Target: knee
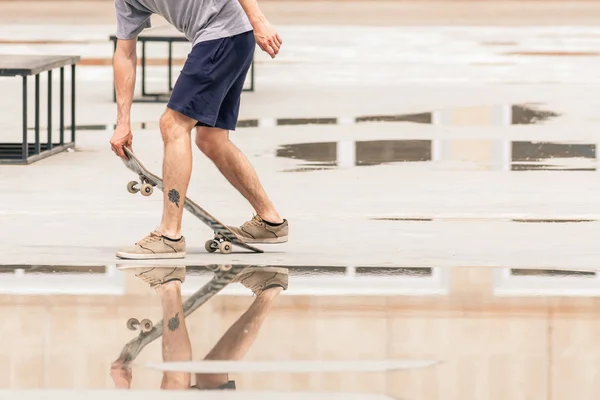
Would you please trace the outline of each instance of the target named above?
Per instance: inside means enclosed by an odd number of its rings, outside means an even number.
[[[159,125],[163,141],[165,142],[176,140],[184,137],[189,134],[192,126],[190,121],[186,121],[190,118],[181,118],[175,113],[168,109],[167,109],[160,118]]]
[[[213,130],[205,128],[198,128],[196,136],[196,144],[200,151],[204,154],[211,159],[215,157],[218,152],[224,141],[228,140],[226,136],[216,130]]]

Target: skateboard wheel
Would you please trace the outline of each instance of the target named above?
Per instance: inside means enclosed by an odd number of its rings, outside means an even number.
[[[127,321],[126,325],[129,330],[135,331],[139,327],[140,323],[136,318],[131,318]]]
[[[151,320],[147,319],[142,319],[144,320],[140,321],[141,331],[144,333],[151,331],[153,327],[153,324]]]
[[[138,184],[138,182],[134,181],[130,181],[127,185],[127,189],[129,193],[135,194],[140,190],[136,187]]]
[[[232,269],[232,265],[224,265],[220,267],[220,270],[223,272],[227,272],[231,270]]]
[[[210,253],[212,253],[216,251],[218,247],[218,243],[214,240],[212,239],[205,242],[205,250]]]
[[[231,253],[232,249],[232,244],[224,241],[225,242],[221,242],[218,247],[221,253],[226,254],[227,254]]]
[[[153,192],[153,188],[151,184],[150,184],[147,183],[142,185],[141,190],[142,195],[146,196],[150,196]]]

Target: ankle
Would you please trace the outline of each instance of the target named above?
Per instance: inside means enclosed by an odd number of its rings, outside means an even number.
[[[257,301],[260,297],[260,299],[267,300],[271,300],[278,296],[283,290],[283,287],[279,286],[273,286],[263,290],[257,297]]]
[[[172,230],[168,229],[158,228],[157,231],[158,233],[167,238],[174,241],[181,239],[182,235],[181,230]]]
[[[180,292],[182,283],[181,280],[177,279],[173,279],[160,285],[156,289],[157,292],[162,295],[166,295]]]
[[[279,214],[275,212],[276,213],[270,213],[258,214],[263,221],[276,225],[281,224],[285,221],[284,220],[283,218],[281,218]]]

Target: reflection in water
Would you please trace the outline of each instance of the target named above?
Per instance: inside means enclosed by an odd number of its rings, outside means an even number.
[[[4,321],[1,326],[0,359],[4,371],[22,371],[0,384],[4,387],[19,388],[65,387],[157,389],[160,385],[184,388],[239,388],[245,390],[314,391],[385,393],[395,398],[429,398],[428,393],[461,393],[460,399],[491,400],[490,380],[501,387],[506,398],[535,398],[541,389],[570,394],[566,398],[588,398],[585,393],[595,393],[599,368],[597,349],[600,275],[598,271],[519,267],[455,267],[306,265],[267,270],[250,266],[222,266],[154,267],[128,264],[126,268],[106,267],[105,274],[125,277],[124,291],[118,295],[28,296],[25,285],[21,294],[0,296]],[[301,375],[274,371],[273,364],[284,360],[287,372],[305,368],[293,361],[326,360],[328,368],[345,361],[400,360],[411,362],[418,360],[440,360],[442,364],[395,372],[393,376],[383,372],[338,372]],[[55,277],[54,284],[85,275],[98,282],[104,277],[96,268],[3,266],[0,286]],[[159,364],[163,359],[169,362],[185,362],[204,359],[241,360],[252,363],[226,364],[251,373],[230,374],[210,363],[197,363],[166,372],[164,381],[158,372],[144,368],[150,363]],[[241,289],[243,295],[210,296],[228,285]],[[128,318],[135,318],[141,324],[132,324],[135,334],[125,328]],[[270,368],[268,374],[255,374],[260,368]],[[299,296],[289,295],[304,284]],[[136,362],[132,371],[125,360]],[[136,340],[138,350],[128,351]],[[198,373],[184,373],[193,367]]]
[[[501,168],[506,169],[502,165],[509,166],[512,171],[552,170],[557,171],[596,171],[596,144],[572,144],[560,142],[507,141],[495,140],[449,140],[381,140],[303,143],[283,145],[278,148],[275,156],[306,161],[298,168],[287,171],[292,172],[332,169],[336,167],[368,166],[399,163],[444,161],[445,160],[459,161],[472,159],[479,165],[497,165]]]
[[[163,362],[192,361],[192,347],[185,319],[230,283],[239,282],[254,293],[256,298],[243,315],[234,323],[203,359],[208,360],[234,361],[243,358],[250,349],[265,319],[278,295],[288,287],[288,269],[278,267],[262,267],[239,265],[214,265],[207,268],[215,273],[211,280],[201,287],[184,302],[182,300],[181,286],[186,279],[186,266],[171,267],[127,265],[118,268],[133,274],[156,291],[161,300],[163,319],[155,324],[148,320],[139,321],[133,318],[128,321],[127,327],[132,330],[139,328],[141,332],[138,337],[126,344],[117,360],[111,365],[111,376],[117,388],[131,389],[132,371],[130,366],[145,346],[162,336],[162,346]],[[236,389],[235,381],[230,380],[228,373],[201,373],[195,374],[193,386],[190,372],[164,371],[161,388],[173,390],[178,389],[215,390]]]
[[[574,165],[569,167],[570,161],[578,159],[596,160],[596,144],[576,144],[544,142],[511,141],[512,149],[512,170],[516,171],[521,170],[549,170],[568,171],[595,171],[596,167]]]
[[[302,165],[287,172],[299,172],[331,169],[337,167],[369,166],[398,163],[451,161],[470,162],[480,166],[516,171],[533,170],[551,170],[592,171],[597,168],[589,160],[596,161],[596,151],[595,144],[575,144],[547,142],[538,143],[525,141],[452,139],[430,140],[367,140],[363,141],[343,140],[335,142],[298,143],[279,146],[276,152],[277,157],[303,160]],[[551,111],[539,110],[530,105],[499,105],[490,106],[454,108],[424,113],[357,117],[354,122],[409,122],[442,126],[503,126],[536,124],[561,115]]]
[[[366,122],[408,122],[426,124],[432,124],[444,126],[474,126],[497,125],[524,125],[537,124],[555,117],[559,117],[560,114],[550,111],[539,110],[529,105],[523,104],[521,105],[501,105],[474,107],[459,107],[423,113],[392,115],[376,115],[360,117],[355,118],[357,123]]]

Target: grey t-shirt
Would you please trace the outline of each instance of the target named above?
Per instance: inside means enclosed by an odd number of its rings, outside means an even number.
[[[183,33],[193,46],[199,42],[231,36],[252,30],[252,26],[238,0],[115,0],[115,4],[117,19],[117,39],[131,39],[136,37],[142,30],[151,26],[150,20],[151,14],[157,14],[163,17],[178,30]]]

